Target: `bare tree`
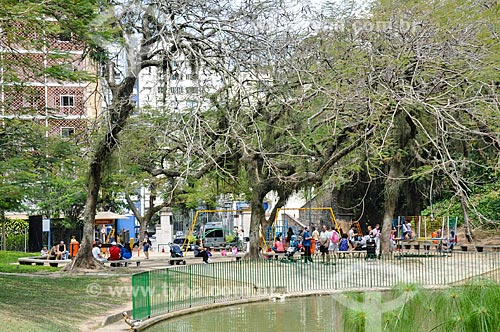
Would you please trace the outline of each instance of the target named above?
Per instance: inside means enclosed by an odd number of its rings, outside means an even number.
[[[139,1],[131,1],[107,7],[94,27],[104,31],[113,38],[120,38],[122,45],[111,43],[101,33],[99,38],[94,38],[94,42],[103,46],[99,55],[95,57],[102,68],[103,80],[109,91],[108,103],[99,126],[95,141],[91,145],[88,186],[88,194],[84,218],[84,233],[80,251],[69,269],[81,267],[96,267],[91,255],[91,244],[93,240],[95,213],[98,195],[102,180],[103,168],[118,145],[119,136],[135,108],[131,99],[137,80],[137,75],[143,70],[149,68],[157,68],[170,73],[172,61],[182,56],[194,68],[202,69],[211,75],[220,77],[225,81],[240,82],[242,75],[242,69],[249,72],[253,71],[257,54],[265,53],[269,49],[258,49],[272,36],[262,32],[271,31],[258,26],[255,17],[266,17],[266,23],[287,17],[280,1],[248,2],[237,4],[230,1],[179,1],[153,1],[146,4]],[[122,48],[121,56],[125,57],[126,65],[121,67],[109,53],[115,47]],[[117,70],[121,74],[118,80],[116,74]]]
[[[444,1],[439,3],[415,2],[411,4],[384,2],[373,7],[370,16],[365,19],[353,16],[341,17],[342,23],[334,22],[332,29],[340,29],[343,42],[352,46],[351,51],[335,62],[343,60],[346,67],[333,66],[338,73],[349,72],[348,82],[357,85],[361,94],[365,95],[372,110],[371,117],[376,119],[376,135],[365,142],[367,168],[372,180],[380,179],[385,181],[383,233],[383,248],[387,250],[392,218],[401,206],[397,201],[407,193],[400,192],[403,184],[425,178],[432,174],[445,175],[462,203],[467,233],[470,237],[470,227],[468,223],[467,205],[469,188],[476,186],[469,170],[471,165],[478,167],[482,162],[487,168],[492,165],[490,158],[498,153],[498,132],[491,116],[498,113],[498,98],[494,82],[499,80],[490,76],[492,68],[498,68],[498,60],[493,55],[496,51],[490,46],[498,40],[498,25],[490,23],[494,13],[491,6],[484,6],[474,1],[465,1],[459,10],[450,2]]]
[[[271,214],[284,205],[292,193],[313,186],[320,186],[324,181],[329,179],[334,168],[373,133],[373,125],[367,119],[370,113],[366,98],[360,95],[342,94],[336,82],[331,82],[320,76],[329,72],[329,63],[334,56],[325,53],[321,35],[299,34],[284,40],[293,50],[267,61],[259,70],[260,77],[249,76],[247,85],[235,85],[228,87],[226,94],[220,94],[214,104],[219,111],[216,116],[223,117],[223,122],[228,124],[226,129],[218,134],[227,150],[232,152],[232,165],[237,164],[244,173],[248,181],[252,211],[250,230],[250,258],[259,257],[260,229],[267,225],[264,208],[264,200],[267,194],[274,190],[279,199]]]

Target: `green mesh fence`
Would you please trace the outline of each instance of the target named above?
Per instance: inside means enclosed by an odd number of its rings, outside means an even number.
[[[338,290],[361,290],[369,288],[384,287],[389,288],[399,284],[419,284],[424,286],[458,284],[476,277],[486,277],[500,281],[500,252],[456,252],[452,254],[424,251],[413,251],[404,255],[379,259],[366,259],[353,254],[342,256],[334,264],[324,265],[320,257],[315,259],[314,263],[306,264],[300,261],[290,261],[282,259],[258,260],[242,260],[234,262],[221,262],[209,264],[195,264],[145,272],[133,275],[132,284],[133,318],[142,319],[186,308],[213,303],[218,303],[242,299],[266,296],[271,297],[280,294],[288,294],[319,291]]]
[[[132,280],[132,290],[133,315],[136,317],[146,318],[151,317],[151,295],[154,295],[155,292],[152,290],[150,280],[150,273],[141,273],[133,275]]]

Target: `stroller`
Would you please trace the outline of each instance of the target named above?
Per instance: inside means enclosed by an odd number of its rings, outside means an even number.
[[[171,260],[170,261],[170,265],[174,265],[174,264],[178,265],[181,264],[185,265],[186,263],[187,262],[183,259],[178,259],[183,257],[183,253],[180,246],[177,244],[171,244],[170,247],[170,253],[172,258],[175,258]]]
[[[366,255],[365,260],[368,259],[375,259],[376,257],[376,244],[375,239],[371,236],[366,240],[366,244],[365,245],[367,254]]]
[[[281,260],[281,262],[295,262],[295,260],[293,257],[295,253],[299,251],[299,243],[297,239],[296,235],[293,235],[290,242],[290,245],[285,252],[284,256]]]

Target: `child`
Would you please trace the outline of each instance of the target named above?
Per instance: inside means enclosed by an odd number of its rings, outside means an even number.
[[[43,258],[47,258],[49,253],[49,252],[47,248],[47,247],[44,246],[41,251],[41,255]]]
[[[389,244],[389,252],[393,253],[396,249],[396,229],[393,227],[391,230]]]
[[[339,251],[347,251],[349,250],[349,246],[348,235],[344,233],[343,235],[342,233],[342,237],[339,243]]]

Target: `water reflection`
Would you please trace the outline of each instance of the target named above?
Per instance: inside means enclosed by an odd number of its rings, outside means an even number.
[[[205,311],[169,320],[153,326],[147,331],[178,332],[191,332],[195,331],[214,332],[279,331],[293,332],[314,331],[342,331],[342,319],[338,304],[331,296],[309,297],[264,302],[234,306]]]

